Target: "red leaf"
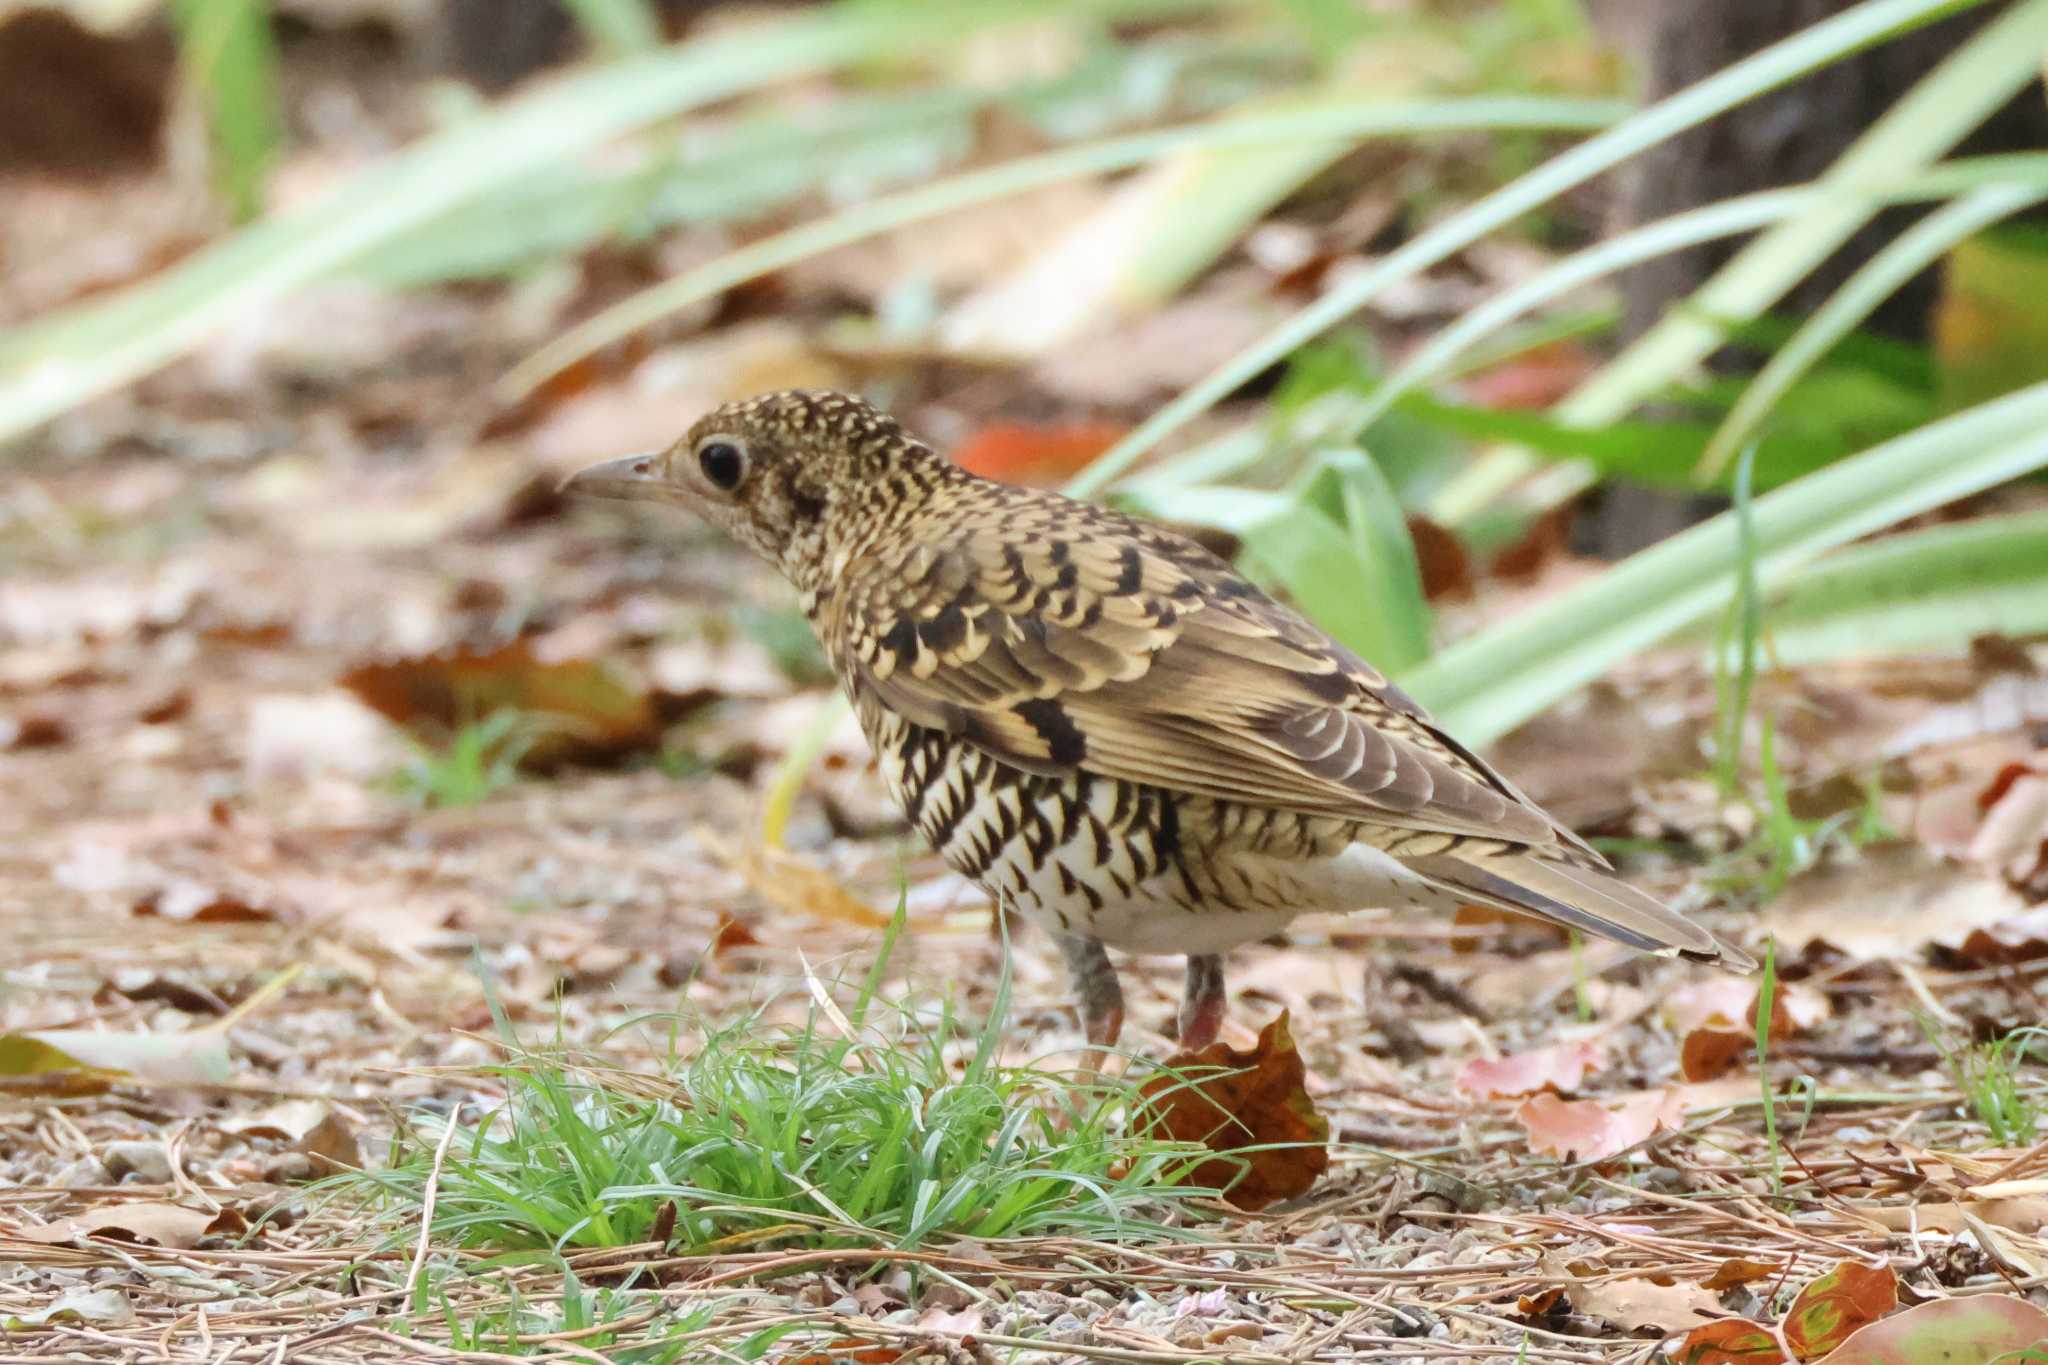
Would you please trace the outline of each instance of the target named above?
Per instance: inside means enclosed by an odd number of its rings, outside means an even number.
[[[1739,1319],[1727,1319],[1693,1329],[1668,1357],[1677,1365],[1783,1365],[1787,1358],[1769,1330],[1755,1323]]]
[[[1890,1312],[1897,1304],[1897,1278],[1889,1266],[1872,1267],[1854,1262],[1843,1262],[1803,1287],[1782,1322],[1785,1341],[1799,1361],[1815,1360],[1839,1346],[1854,1332]]]
[[[1240,1208],[1253,1211],[1306,1192],[1328,1167],[1328,1120],[1318,1113],[1305,1089],[1305,1067],[1289,1032],[1286,1012],[1261,1031],[1254,1049],[1241,1051],[1219,1042],[1194,1053],[1179,1053],[1166,1063],[1176,1074],[1161,1074],[1147,1081],[1140,1092],[1162,1136],[1203,1143],[1219,1153],[1237,1154],[1232,1161],[1208,1161],[1191,1172],[1191,1183],[1227,1189],[1225,1199]],[[1197,1069],[1214,1069],[1210,1075],[1186,1076]]]
[[[973,473],[1011,483],[1046,485],[1060,483],[1087,465],[1127,434],[1124,427],[1106,423],[1081,423],[1061,426],[1012,424],[989,425],[955,448],[952,456],[957,464]]]

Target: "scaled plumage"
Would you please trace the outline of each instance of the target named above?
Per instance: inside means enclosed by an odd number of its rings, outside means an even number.
[[[1221,951],[1274,932],[1299,913],[1403,904],[1492,906],[1537,915],[1644,950],[1751,968],[1748,957],[1615,877],[1601,857],[1450,736],[1376,670],[1192,541],[1105,508],[972,476],[905,434],[895,420],[846,394],[783,392],[719,408],[665,453],[602,464],[574,477],[572,488],[678,503],[725,527],[789,576],[908,817],[956,869],[1059,935],[1081,992],[1091,1039],[1112,1042],[1122,1022],[1121,997],[1101,946],[1190,955],[1182,1044],[1200,1046],[1222,1018]]]

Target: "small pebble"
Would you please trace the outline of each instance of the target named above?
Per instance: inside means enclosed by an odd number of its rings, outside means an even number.
[[[168,1152],[161,1142],[138,1140],[109,1142],[101,1151],[101,1160],[109,1174],[117,1183],[133,1175],[135,1183],[154,1184],[170,1184],[174,1178]]]

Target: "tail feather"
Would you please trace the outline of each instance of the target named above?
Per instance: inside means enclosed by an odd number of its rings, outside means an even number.
[[[1532,914],[1647,952],[1666,956],[1677,955],[1747,973],[1757,965],[1747,954],[1612,875],[1590,868],[1525,854],[1476,860],[1447,853],[1404,860],[1410,868],[1441,888],[1498,908]]]

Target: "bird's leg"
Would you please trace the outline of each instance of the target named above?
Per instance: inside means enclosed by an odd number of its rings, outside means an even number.
[[[1059,933],[1056,938],[1066,962],[1080,1005],[1087,1039],[1096,1049],[1113,1047],[1120,1034],[1124,1018],[1123,994],[1114,968],[1102,944],[1096,939]],[[1099,1054],[1092,1054],[1091,1066],[1099,1064]]]
[[[1227,999],[1222,956],[1215,954],[1189,954],[1186,960],[1186,982],[1184,996],[1178,1016],[1179,1046],[1183,1051],[1197,1051],[1216,1041],[1225,1014]]]

